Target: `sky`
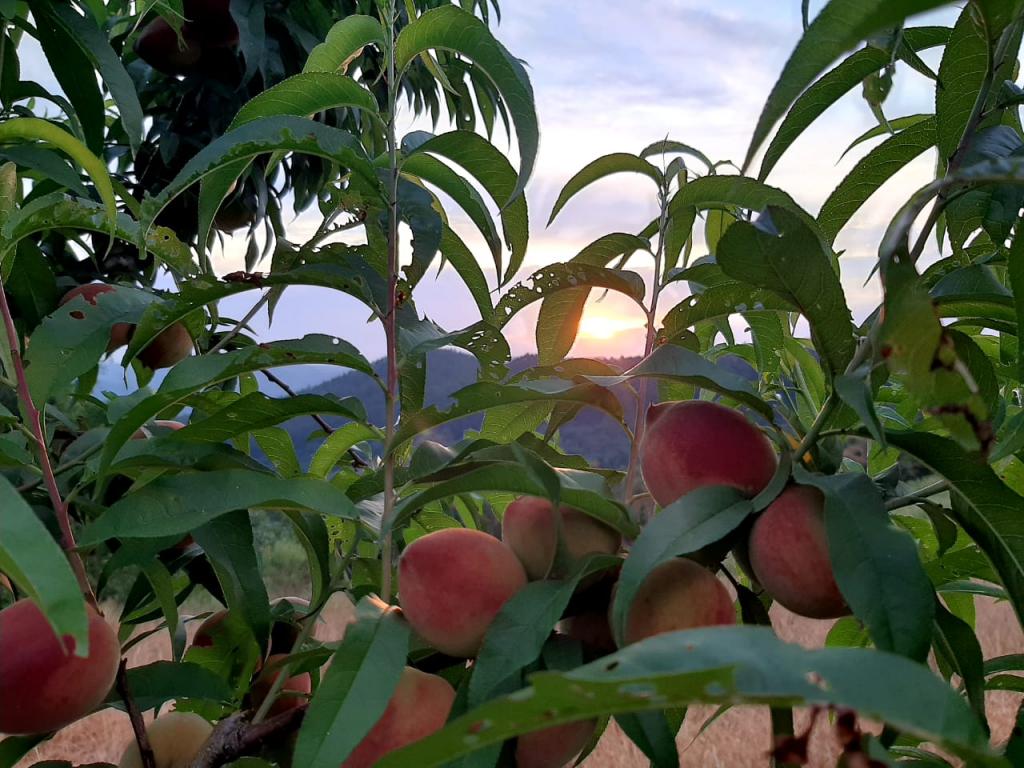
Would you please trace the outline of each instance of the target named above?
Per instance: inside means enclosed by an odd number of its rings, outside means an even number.
[[[541,129],[541,150],[528,191],[532,239],[520,280],[544,264],[571,259],[585,244],[613,231],[637,232],[658,214],[652,183],[643,177],[621,176],[595,184],[572,201],[551,227],[544,226],[563,183],[588,162],[608,152],[637,152],[653,141],[668,137],[698,147],[714,160],[742,160],[764,100],[801,34],[800,0],[590,0],[504,0],[502,22],[493,29],[505,46],[526,63],[534,88]],[[813,214],[871,144],[838,159],[849,142],[876,122],[857,91],[836,105],[795,143],[767,181],[785,190]],[[854,316],[863,319],[878,302],[878,284],[868,281],[883,228],[906,197],[929,179],[934,159],[926,154],[895,177],[858,213],[838,239],[844,285]],[[384,354],[383,337],[354,300],[314,288],[295,288],[286,293],[269,328],[264,314],[253,323],[264,339],[291,338],[313,332],[332,333],[350,341],[373,359]],[[589,304],[573,355],[612,356],[640,354],[643,347],[642,317],[630,301],[611,294]],[[480,318],[455,272],[448,268],[435,280],[432,272],[416,291],[419,312],[450,330],[468,326]],[[891,117],[932,111],[933,90],[925,78],[901,66],[885,111]],[[505,329],[514,354],[533,353],[536,306],[515,318]],[[496,278],[489,254],[465,217],[451,210],[453,225],[474,248],[494,288]],[[241,267],[241,243],[229,241],[214,254],[217,269],[227,272]],[[27,48],[22,76],[53,83],[38,52]],[[318,220],[304,214],[290,223],[292,241],[316,227]],[[248,294],[223,306],[226,315],[241,316],[258,294]],[[663,312],[686,295],[681,286],[663,294]],[[951,23],[951,11],[920,18],[915,23]],[[638,257],[629,267],[650,279],[650,262]],[[496,136],[496,145],[516,156],[506,137]],[[406,128],[431,128],[406,114]],[[694,257],[705,252],[699,238]]]

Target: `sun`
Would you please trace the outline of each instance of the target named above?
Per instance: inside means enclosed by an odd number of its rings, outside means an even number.
[[[608,340],[625,331],[633,330],[639,327],[637,321],[625,318],[605,315],[586,315],[580,323],[579,332],[580,337],[598,340]]]

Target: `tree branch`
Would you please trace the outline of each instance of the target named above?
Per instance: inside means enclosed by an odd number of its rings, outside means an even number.
[[[295,730],[300,725],[306,714],[307,704],[302,704],[287,711],[258,724],[252,724],[248,719],[248,713],[238,712],[224,719],[217,725],[201,751],[192,763],[191,768],[218,768],[235,760],[276,735]]]
[[[116,681],[116,688],[125,705],[142,762],[143,768],[156,768],[155,756],[149,741],[142,715],[131,692],[127,676],[126,660],[122,658],[119,665]]]

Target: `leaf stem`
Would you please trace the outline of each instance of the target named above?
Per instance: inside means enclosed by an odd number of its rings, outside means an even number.
[[[38,453],[43,479],[61,531],[63,546],[83,594],[96,606],[97,601],[88,578],[84,564],[78,552],[67,506],[61,497],[49,454],[41,415],[32,398],[20,350],[20,341],[8,303],[3,282],[0,278],[0,306],[17,384],[18,397]]]
[[[828,396],[810,428],[793,452],[794,464],[798,464],[818,439],[821,432],[839,404],[839,399],[834,390]]]
[[[397,349],[397,287],[399,262],[398,245],[398,197],[399,175],[396,118],[398,95],[395,43],[396,9],[394,0],[390,0],[386,5],[387,15],[387,75],[388,97],[387,140],[389,162],[388,195],[387,277],[388,283],[384,325],[387,351],[385,405],[384,497],[383,502],[382,529],[385,533],[381,546],[382,567],[381,598],[389,604],[392,596],[393,535],[391,526],[395,505],[395,457],[392,450],[397,416],[398,384]]]
[[[951,486],[949,482],[945,480],[941,480],[931,484],[911,494],[890,499],[885,502],[885,508],[890,511],[914,505],[931,497],[940,494],[949,490]]]

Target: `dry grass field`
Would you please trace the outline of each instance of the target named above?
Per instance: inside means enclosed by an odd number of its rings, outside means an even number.
[[[703,722],[715,709],[710,707],[691,708],[678,741],[681,753],[681,765],[708,768],[761,768],[767,765],[770,735],[767,712],[762,708],[740,708],[728,712],[695,738]],[[38,749],[16,767],[21,768],[44,759],[66,759],[78,763],[110,761],[116,763],[131,734],[127,718],[120,713],[105,711],[64,730],[60,737]],[[1003,654],[1024,652],[1024,635],[1008,605],[978,599],[978,622],[985,630],[980,637],[986,658]],[[613,726],[607,731],[598,748],[585,764],[589,768],[628,768],[647,765],[642,754]],[[822,644],[832,622],[805,620],[775,607],[773,614],[775,627],[783,639],[812,647]],[[1020,697],[1009,693],[990,693],[987,702],[995,743],[1001,743],[1007,738]],[[827,721],[822,717],[817,723],[812,740],[811,765],[820,768],[835,765],[837,750]],[[169,656],[165,635],[156,635],[134,649],[130,660],[133,665],[148,663]],[[327,624],[324,639],[339,638],[351,616],[351,607],[340,601],[331,605],[326,613]],[[797,729],[807,724],[808,712],[798,712]]]

